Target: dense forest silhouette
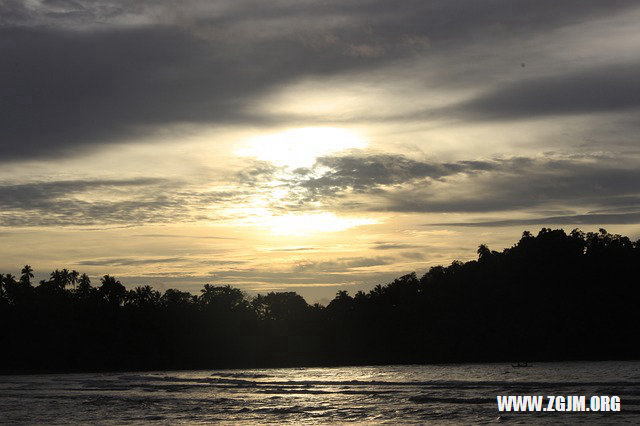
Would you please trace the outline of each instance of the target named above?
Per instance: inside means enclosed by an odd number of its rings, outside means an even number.
[[[170,288],[162,294],[147,285],[128,290],[115,278],[106,274],[95,287],[87,275],[65,269],[52,272],[49,279],[33,285],[33,269],[26,264],[18,278],[10,274],[0,275],[0,370],[5,372],[127,370],[409,363],[513,361],[593,359],[639,359],[637,337],[640,330],[640,242],[604,231],[587,233],[543,228],[536,237],[526,230],[516,245],[498,253],[481,244],[477,260],[433,267],[419,279],[414,272],[354,296],[341,290],[327,306],[310,305],[295,292],[275,292],[251,297],[236,288],[206,284],[198,295]]]

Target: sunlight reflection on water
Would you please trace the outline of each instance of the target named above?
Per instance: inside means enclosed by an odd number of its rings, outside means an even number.
[[[477,364],[422,366],[387,366],[160,372],[13,376],[0,376],[0,422],[7,423],[97,423],[130,424],[156,422],[167,423],[195,423],[220,421],[251,423],[315,423],[336,422],[415,423],[430,421],[457,423],[488,422],[530,423],[619,422],[636,423],[640,417],[640,362],[574,362],[570,363],[541,363],[528,368],[513,368],[507,364]],[[498,413],[496,399],[497,394],[572,395],[619,395],[622,400],[622,413]]]

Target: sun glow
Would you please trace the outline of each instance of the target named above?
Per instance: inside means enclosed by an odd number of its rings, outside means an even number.
[[[274,235],[291,236],[302,236],[316,233],[339,232],[358,226],[374,224],[379,223],[375,220],[366,218],[339,217],[332,213],[328,212],[320,213],[287,214],[280,216],[273,216],[265,218],[265,223]]]
[[[254,195],[246,205],[233,208],[226,213],[235,218],[234,225],[249,226],[268,231],[273,235],[282,236],[306,236],[322,233],[340,232],[357,226],[375,224],[380,222],[371,218],[338,216],[330,212],[318,210],[281,214],[292,189],[285,183],[296,175],[295,168],[311,168],[319,157],[351,149],[363,148],[367,146],[366,140],[357,132],[352,130],[332,127],[306,127],[286,130],[278,133],[257,136],[245,141],[235,153],[241,156],[253,158],[271,163],[282,168],[267,182],[261,182],[260,188],[254,188]],[[307,207],[314,207],[309,203]]]
[[[273,214],[269,209],[265,208],[256,207],[254,208],[245,208],[239,209],[238,213],[242,213],[242,217],[238,216],[232,223],[236,226],[246,226],[268,231],[271,235],[283,237],[305,237],[321,233],[331,233],[344,231],[358,226],[380,224],[379,220],[373,218],[361,217],[342,217],[330,212],[321,212],[289,213],[281,215]]]
[[[308,167],[312,166],[318,157],[343,150],[366,147],[367,143],[361,135],[352,130],[329,127],[307,127],[287,130],[279,133],[259,136],[249,139],[236,153],[241,156],[252,157],[278,165],[293,168]]]

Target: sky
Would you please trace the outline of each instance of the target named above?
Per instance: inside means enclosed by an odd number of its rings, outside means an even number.
[[[311,302],[327,303],[338,290],[366,290],[413,271],[421,275],[432,266],[473,259],[480,243],[499,251],[514,244],[525,229],[536,233],[541,227],[607,231],[640,239],[640,4],[636,1],[460,0],[246,0],[192,1],[0,0],[0,272],[18,274],[23,264],[31,264],[40,280],[57,268],[77,269],[97,280],[104,274],[114,275],[129,287],[148,284],[160,290],[176,288],[197,293],[203,284],[232,285],[251,294],[294,290]]]

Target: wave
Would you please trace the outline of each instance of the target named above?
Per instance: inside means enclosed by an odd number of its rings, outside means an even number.
[[[264,378],[273,377],[272,375],[260,373],[248,373],[236,372],[232,372],[230,373],[215,373],[210,375],[213,377],[225,377],[242,378],[257,379]]]
[[[488,398],[465,398],[447,397],[443,397],[427,395],[419,395],[417,396],[409,397],[408,400],[415,403],[420,403],[424,404],[429,403],[435,403],[458,404],[467,404],[471,405],[480,404],[496,404],[496,397]]]
[[[262,393],[281,393],[294,392],[301,393],[305,389],[310,393],[370,394],[400,390],[417,389],[448,390],[446,389],[487,391],[496,389],[503,393],[536,393],[538,389],[553,389],[556,394],[571,393],[567,390],[582,389],[594,394],[607,394],[624,389],[624,393],[630,396],[640,395],[640,382],[625,380],[593,381],[541,381],[487,380],[483,381],[449,380],[404,381],[382,380],[283,380],[271,375],[252,372],[218,372],[208,376],[191,377],[180,375],[132,374],[108,375],[90,378],[67,378],[59,383],[50,383],[46,385],[72,391],[100,390],[117,392],[137,389],[144,392],[188,392],[193,390],[210,388],[233,389],[253,389]],[[19,385],[3,387],[0,391],[35,389],[42,388],[43,382],[24,383]]]
[[[357,386],[380,387],[411,387],[476,388],[489,387],[512,388],[522,387],[527,388],[546,387],[592,387],[596,386],[607,387],[640,387],[640,382],[632,381],[475,381],[453,380],[411,381],[392,381],[334,380],[249,380],[238,378],[225,378],[217,374],[208,378],[167,378],[163,380],[218,384],[229,384],[243,386],[275,385],[280,386]]]

